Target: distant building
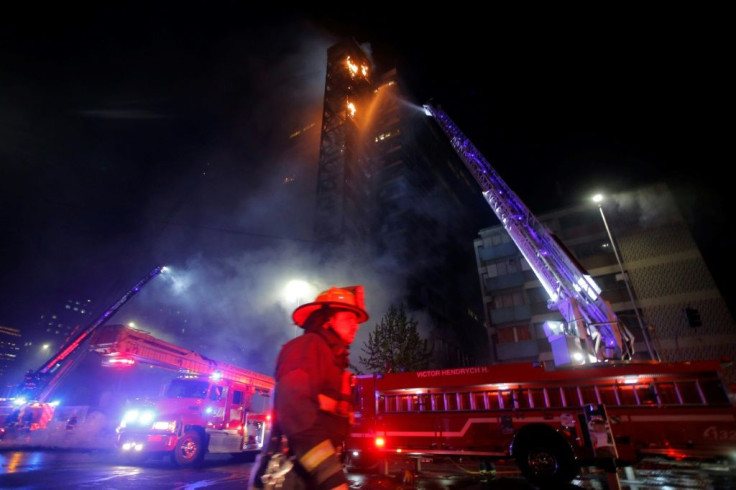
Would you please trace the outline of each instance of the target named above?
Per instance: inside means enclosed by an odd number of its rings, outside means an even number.
[[[3,326],[0,325],[0,380],[4,383],[0,387],[0,397],[5,396],[6,384],[13,381],[8,379],[8,374],[16,372],[18,367],[19,357],[21,349],[22,336],[20,330],[15,328]],[[19,380],[14,380],[17,385]]]
[[[60,347],[63,342],[59,342],[59,339],[63,340],[73,333],[75,329],[81,326],[85,326],[93,320],[91,300],[75,300],[69,299],[65,303],[55,310],[42,314],[39,319],[35,328],[36,334],[32,336],[47,342],[52,341],[59,344],[55,347]]]
[[[24,370],[31,369],[36,369],[44,362],[74,334],[93,320],[93,313],[91,309],[91,300],[74,300],[70,299],[61,304],[58,308],[40,315],[35,324],[31,328],[20,327],[23,339],[19,355],[19,364]]]
[[[403,302],[409,315],[417,319],[433,345],[436,365],[450,367],[484,363],[489,356],[481,315],[481,297],[476,275],[472,243],[478,229],[491,223],[493,217],[474,182],[436,124],[421,111],[403,88],[400,74],[392,67],[377,75],[367,55],[354,40],[345,40],[328,49],[327,68],[319,159],[316,204],[315,239],[323,258],[359,261],[372,264],[378,273],[385,273],[387,287],[392,289],[394,303]],[[377,322],[384,312],[378,312],[374,317]]]
[[[592,203],[558,210],[537,217],[559,237],[602,289],[602,296],[611,303],[616,314],[636,337],[636,359],[659,358],[663,361],[678,361],[725,358],[736,354],[736,328],[732,314],[717,287],[667,187],[661,184],[610,197],[603,208],[639,313],[633,306],[597,205]],[[503,227],[499,225],[481,230],[475,242],[476,255],[493,362],[528,361],[552,361],[551,349],[542,327],[543,321],[562,318],[558,313],[547,308],[547,295]],[[728,379],[736,382],[736,371],[732,365],[727,367]],[[645,340],[644,331],[649,334],[649,343]]]

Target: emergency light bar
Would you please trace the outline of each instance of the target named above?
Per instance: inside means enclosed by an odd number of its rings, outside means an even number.
[[[133,359],[129,358],[123,358],[111,357],[109,358],[103,358],[102,363],[101,363],[103,367],[126,367],[134,365],[137,362]]]

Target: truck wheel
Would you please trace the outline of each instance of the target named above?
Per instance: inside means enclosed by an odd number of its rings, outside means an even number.
[[[579,469],[572,450],[563,440],[546,435],[535,439],[524,440],[519,446],[514,448],[514,456],[521,472],[529,482],[542,488],[558,488],[569,483],[577,476]]]
[[[200,433],[194,430],[186,431],[178,441],[174,449],[173,458],[174,463],[180,466],[189,467],[195,466],[199,464],[203,461],[205,449]]]

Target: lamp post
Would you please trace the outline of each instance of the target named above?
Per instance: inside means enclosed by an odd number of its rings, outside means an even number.
[[[648,335],[635,300],[631,287],[629,283],[628,276],[624,268],[618,251],[608,224],[604,213],[602,205],[604,198],[603,194],[596,194],[592,199],[598,205],[605,229],[612,247],[620,270],[632,305],[639,325],[641,330],[650,359],[655,360],[660,360],[658,355],[654,351],[650,343]]]

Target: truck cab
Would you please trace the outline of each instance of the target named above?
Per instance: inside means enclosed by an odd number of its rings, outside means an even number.
[[[133,404],[125,413],[117,430],[116,445],[126,459],[138,462],[152,455],[169,454],[175,463],[181,466],[192,466],[201,462],[207,453],[230,453],[257,452],[261,449],[267,428],[267,413],[252,413],[253,388],[243,383],[214,376],[181,376],[170,381],[159,399]]]

